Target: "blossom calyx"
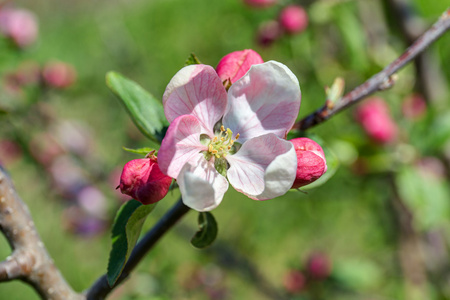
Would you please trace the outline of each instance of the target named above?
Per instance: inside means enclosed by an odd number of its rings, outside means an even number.
[[[325,156],[323,150],[319,144],[308,138],[296,138],[289,141],[294,145],[294,147],[297,157],[297,169],[296,178],[293,184],[292,188],[298,188],[304,186],[313,182],[318,179],[326,172],[327,168]]]
[[[120,189],[122,193],[130,196],[143,204],[150,204],[155,203],[164,198],[168,191],[172,181],[171,177],[165,175],[161,172],[155,157],[149,157],[151,158],[135,159],[129,162],[124,167],[120,179]]]
[[[259,64],[264,62],[259,54],[253,50],[249,49],[244,49],[246,50],[232,52],[226,55],[221,59],[216,68],[216,71],[222,81],[230,80],[232,84],[245,75],[252,65]]]

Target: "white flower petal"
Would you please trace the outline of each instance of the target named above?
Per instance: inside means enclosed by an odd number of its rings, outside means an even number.
[[[177,118],[171,123],[161,144],[160,150],[158,152],[158,165],[163,173],[173,178],[177,179],[179,173],[183,166],[200,152],[207,150],[206,146],[201,144],[200,141],[201,126],[196,117],[189,115],[184,115]]]
[[[227,160],[230,165],[227,174],[230,183],[236,190],[245,194],[251,198],[257,200],[262,200],[271,199],[285,194],[292,186],[296,175],[297,165],[297,159],[294,147],[290,142],[283,140],[271,133],[251,139],[244,143],[239,151],[234,155],[227,156]]]
[[[214,158],[209,161],[205,159],[203,154],[198,154],[195,158],[188,162],[182,169],[179,174],[177,181],[182,197],[183,203],[187,206],[198,211],[209,211],[215,208],[220,204],[229,185],[225,177],[219,174],[214,167]]]
[[[247,74],[233,84],[228,92],[228,105],[223,120],[224,126],[230,128],[234,134],[240,133],[240,141],[244,142],[249,139],[255,137],[268,133],[273,133],[281,138],[285,138],[288,132],[292,127],[297,117],[300,106],[301,98],[301,94],[298,81],[294,74],[284,65],[274,61],[270,61],[265,63],[252,66]]]
[[[210,66],[204,65],[190,65],[180,70],[172,79],[168,85],[163,96],[163,103],[165,115],[168,121],[171,122],[178,117],[182,115],[193,115],[199,120],[202,127],[202,132],[212,136],[214,125],[218,122],[225,112],[227,100],[227,94],[221,80],[214,69]]]

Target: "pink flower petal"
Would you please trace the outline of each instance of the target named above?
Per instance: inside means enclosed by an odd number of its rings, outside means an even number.
[[[158,152],[158,165],[163,173],[177,179],[179,173],[184,165],[201,151],[207,150],[207,147],[201,144],[200,141],[201,126],[199,121],[196,117],[189,115],[184,115],[177,118],[171,123],[163,140],[159,151]]]
[[[219,174],[214,167],[214,158],[209,161],[205,159],[203,154],[199,153],[183,167],[179,174],[177,181],[182,195],[183,203],[194,210],[201,211],[209,211],[215,208],[220,204],[229,185],[225,177]]]
[[[281,139],[271,133],[251,139],[244,143],[235,155],[226,156],[230,166],[227,173],[227,176],[231,184],[236,190],[245,194],[251,198],[257,200],[264,200],[274,198],[285,194],[291,187],[295,179],[297,166],[297,157],[292,143]]]
[[[232,85],[228,92],[228,105],[223,120],[224,126],[230,128],[234,134],[240,133],[240,142],[243,142],[251,138],[268,133],[273,133],[281,138],[285,138],[288,132],[292,127],[297,117],[300,106],[301,94],[298,81],[294,74],[284,65],[275,61],[270,61],[265,63],[252,66],[247,74]]]
[[[214,135],[213,128],[223,115],[225,111],[227,100],[227,94],[222,82],[215,71],[211,66],[203,65],[190,65],[180,70],[172,79],[168,85],[163,96],[163,103],[165,115],[168,121],[171,122],[178,117],[182,115],[193,115],[198,119],[202,127],[202,132],[212,136]]]

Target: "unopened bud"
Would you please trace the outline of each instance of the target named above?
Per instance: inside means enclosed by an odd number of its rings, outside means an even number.
[[[259,26],[256,39],[257,39],[257,43],[262,46],[267,47],[269,46],[277,40],[279,39],[282,34],[282,30],[280,25],[278,21],[272,20],[263,23]]]
[[[75,82],[76,78],[76,72],[74,68],[70,65],[63,62],[54,61],[46,64],[43,69],[42,74],[44,81],[48,86],[60,89],[66,88],[70,86]]]
[[[300,271],[296,270],[289,270],[284,276],[283,281],[283,285],[287,292],[291,294],[296,294],[304,290],[306,286],[306,278],[304,274]]]
[[[309,276],[314,279],[318,280],[322,280],[327,278],[331,274],[332,266],[331,262],[327,255],[318,252],[316,253],[311,254],[307,261],[307,271]]]
[[[279,19],[281,27],[289,34],[295,34],[299,33],[303,31],[307,28],[308,24],[308,16],[304,8],[298,5],[288,5],[280,12]]]
[[[19,47],[23,48],[28,46],[35,42],[37,38],[38,34],[38,23],[36,18],[34,14],[29,11],[21,9],[8,8],[0,9],[0,30],[3,34],[9,38]]]
[[[269,7],[277,3],[279,1],[277,0],[244,0],[244,3],[250,6],[258,8],[262,8]]]
[[[222,81],[230,80],[232,84],[245,75],[252,65],[259,64],[264,62],[260,55],[256,51],[249,49],[240,51],[236,51],[228,54],[221,59],[216,68],[216,71]]]
[[[155,203],[164,198],[168,191],[172,181],[172,178],[163,174],[160,170],[156,158],[151,157],[151,158],[136,159],[128,162],[123,169],[120,180],[120,189],[123,194],[126,194],[139,201],[143,204],[150,204]]]
[[[357,108],[355,118],[361,125],[370,138],[377,143],[384,144],[392,142],[397,139],[398,131],[398,127],[391,117],[388,106],[383,99],[376,97],[372,97],[364,102]]]
[[[311,183],[315,181],[319,178],[326,172],[327,168],[325,156],[323,150],[319,144],[308,138],[296,138],[289,141],[294,145],[297,156],[297,171],[295,180],[293,184],[292,188],[298,188],[306,185]]]

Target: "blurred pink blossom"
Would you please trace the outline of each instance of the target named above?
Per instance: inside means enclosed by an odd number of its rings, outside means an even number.
[[[371,97],[363,102],[357,107],[355,115],[356,119],[361,125],[371,139],[378,143],[383,144],[390,143],[396,140],[398,135],[398,128],[391,116],[387,105],[384,100],[378,97]]]
[[[291,294],[297,294],[305,290],[307,281],[305,276],[301,271],[297,270],[290,270],[284,275],[283,280],[283,285],[287,292]]]
[[[13,163],[22,157],[22,150],[20,146],[15,142],[11,140],[5,140],[7,139],[3,140],[0,140],[0,164],[7,166]]]
[[[319,178],[326,172],[327,168],[325,156],[323,150],[319,144],[312,140],[308,138],[296,138],[289,141],[294,145],[297,156],[297,169],[296,178],[293,184],[292,188],[298,188],[311,183],[315,181]]]
[[[308,275],[312,278],[317,280],[321,280],[325,279],[329,276],[330,276],[332,268],[332,264],[328,256],[322,253],[318,252],[314,253],[312,253],[309,257],[307,261],[307,267],[306,265]]]
[[[45,83],[49,86],[54,88],[63,89],[68,87],[72,85],[76,80],[76,73],[75,69],[71,65],[64,62],[57,61],[53,61],[45,64],[42,73],[43,79]]]
[[[289,5],[284,8],[280,13],[279,17],[279,21],[281,26],[287,33],[291,34],[295,34],[299,33],[303,31],[307,28],[308,24],[308,16],[304,8],[298,5]]]
[[[6,8],[0,9],[0,32],[9,38],[19,47],[23,48],[28,46],[34,43],[37,38],[38,34],[38,24],[36,16],[31,12],[27,10],[23,9],[10,8]]]
[[[223,83],[228,79],[233,83],[245,75],[252,65],[259,64],[264,62],[260,55],[256,51],[249,49],[244,50],[232,52],[223,57],[218,64],[216,68],[216,71]]]
[[[262,23],[259,27],[257,33],[256,40],[257,38],[257,43],[262,46],[267,47],[269,46],[277,40],[279,39],[282,34],[282,30],[280,25],[278,21],[273,20]]]
[[[98,188],[91,186],[86,186],[79,191],[76,197],[77,201],[81,208],[83,208],[89,215],[101,218],[106,215],[107,204],[106,199],[104,195]]]

